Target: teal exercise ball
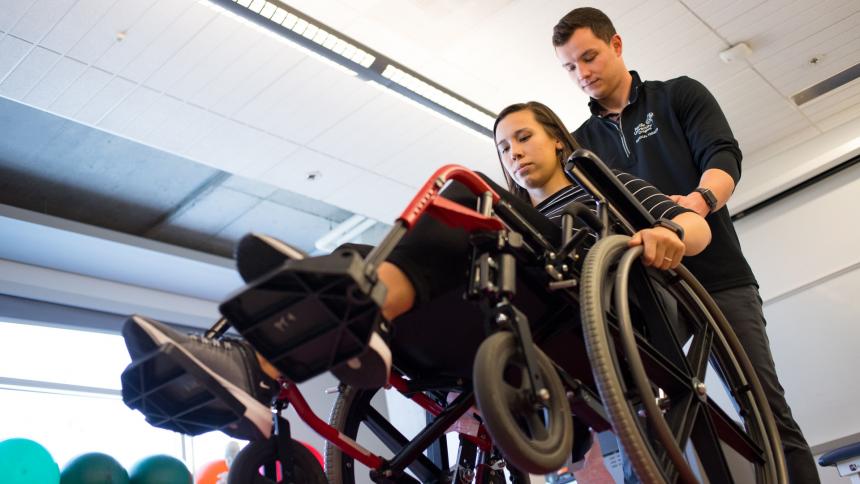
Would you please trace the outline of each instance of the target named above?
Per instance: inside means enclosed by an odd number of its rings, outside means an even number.
[[[14,438],[0,442],[0,483],[7,484],[57,484],[60,478],[59,469],[49,452],[40,444],[32,440],[20,438]]]
[[[103,453],[93,452],[80,455],[69,462],[64,468],[60,476],[60,484],[129,484],[128,474],[121,464],[112,457]]]
[[[154,455],[146,458],[137,463],[131,470],[130,475],[130,484],[193,484],[193,479],[191,473],[182,461],[171,456],[165,455]]]

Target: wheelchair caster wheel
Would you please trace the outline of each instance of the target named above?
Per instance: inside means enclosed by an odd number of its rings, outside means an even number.
[[[252,441],[241,450],[230,467],[227,482],[231,484],[286,484],[290,483],[313,484],[328,484],[325,475],[316,457],[304,446],[294,440],[290,440],[289,450],[293,461],[293,467],[291,479],[287,480],[282,479],[274,480],[260,474],[260,468],[266,465],[275,463],[278,457],[277,436],[265,440]]]
[[[473,370],[474,391],[477,403],[493,441],[511,464],[520,469],[535,474],[547,474],[561,468],[570,457],[573,437],[572,416],[563,385],[548,357],[540,351],[536,351],[542,377],[548,392],[546,403],[537,409],[528,397],[526,368],[523,360],[518,354],[514,335],[506,331],[493,334],[482,343],[476,355]]]

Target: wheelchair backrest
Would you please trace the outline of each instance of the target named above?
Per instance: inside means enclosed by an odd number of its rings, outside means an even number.
[[[615,175],[600,159],[597,155],[588,150],[578,149],[571,154],[564,166],[565,172],[597,200],[606,202],[611,213],[623,224],[633,232],[654,226],[655,219],[624,186]]]

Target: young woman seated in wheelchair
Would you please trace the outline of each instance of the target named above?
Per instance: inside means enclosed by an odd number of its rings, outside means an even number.
[[[495,143],[510,193],[500,193],[504,199],[517,198],[528,203],[553,223],[559,224],[564,207],[573,202],[579,202],[593,208],[596,203],[583,189],[570,180],[563,169],[564,162],[578,146],[558,117],[548,107],[536,102],[511,105],[500,113],[494,128]],[[258,354],[246,341],[228,338],[210,340],[196,335],[186,336],[160,323],[136,315],[127,321],[122,332],[133,360],[170,341],[185,353],[211,377],[210,381],[225,388],[247,407],[244,420],[226,433],[238,438],[250,439],[270,436],[272,425],[270,403],[279,386],[277,380],[282,373]],[[467,235],[424,217],[404,238],[378,270],[378,279],[388,288],[380,311],[383,318],[397,325],[397,319],[417,307],[431,304],[436,297],[463,282],[465,273],[462,263],[469,254],[469,240]],[[647,266],[663,270],[677,267],[685,255],[694,255],[702,251],[710,241],[710,231],[706,222],[698,215],[675,204],[650,184],[624,173],[616,172],[616,176],[660,224],[638,232],[630,239],[630,246],[643,245],[642,263]],[[383,338],[374,332],[366,352],[331,371],[345,383],[362,387],[379,387],[386,383],[392,360],[391,352]],[[446,190],[443,195],[459,202],[456,196],[449,196],[454,190]]]

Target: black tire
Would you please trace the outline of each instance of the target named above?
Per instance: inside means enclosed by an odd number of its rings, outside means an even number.
[[[655,483],[666,482],[650,451],[650,447],[640,431],[633,413],[629,412],[627,399],[619,382],[619,366],[615,359],[614,349],[610,342],[603,311],[603,303],[608,288],[604,285],[604,277],[610,265],[626,247],[616,241],[629,238],[618,234],[604,238],[590,249],[583,266],[580,296],[581,313],[585,343],[594,376],[602,402],[611,420],[614,432],[619,439],[638,476],[642,482]]]
[[[277,450],[276,437],[265,440],[253,441],[248,444],[238,453],[229,470],[227,484],[289,484],[285,481],[276,482],[261,475],[259,471],[261,466],[273,462],[277,459]],[[328,484],[325,474],[316,457],[304,445],[294,440],[290,440],[290,450],[293,461],[292,483],[299,484]]]
[[[753,466],[757,482],[786,482],[779,440],[770,411],[754,371],[727,321],[699,283],[682,266],[675,270],[676,278],[663,272],[649,273],[647,278],[664,286],[688,318],[696,319],[686,365],[671,367],[676,376],[669,377],[663,372],[648,374],[643,361],[648,358],[651,369],[659,359],[646,339],[638,342],[634,338],[629,311],[628,272],[638,253],[632,252],[620,257],[626,251],[629,237],[614,235],[603,239],[591,248],[583,266],[580,299],[584,337],[597,388],[616,435],[620,441],[635,471],[642,482],[696,482],[695,474],[681,453],[687,443],[692,442],[704,466],[700,470],[709,482],[724,482],[735,479],[725,462],[721,429],[732,428],[733,438],[742,433],[750,446],[759,448],[764,461]],[[742,406],[743,428],[730,425],[706,395],[704,381],[705,364],[709,361],[720,365],[721,378],[730,380],[735,405]],[[661,382],[675,382],[668,400],[668,408],[657,408],[651,387],[662,388]],[[643,406],[650,423],[649,427],[661,443],[651,444],[638,418],[637,405]],[[610,329],[610,294],[615,294],[614,314],[617,319],[616,334]],[[696,382],[701,383],[702,394],[695,396]],[[661,361],[669,368],[673,364],[671,358]],[[620,258],[615,276],[609,274]],[[659,316],[648,316],[655,321],[667,321]],[[622,355],[626,366],[622,371]]]
[[[473,370],[473,382],[476,402],[495,445],[512,465],[521,470],[536,474],[547,474],[561,468],[570,457],[573,440],[572,416],[564,387],[548,357],[539,350],[535,351],[545,387],[551,394],[544,410],[535,410],[520,390],[526,382],[525,366],[517,350],[515,338],[511,332],[502,331],[492,335],[482,343],[476,355]]]
[[[352,439],[356,439],[361,421],[358,415],[363,413],[378,390],[363,390],[344,385],[341,385],[339,394],[333,407],[329,419],[329,424],[343,434]],[[325,473],[329,483],[336,484],[355,484],[356,465],[353,458],[345,454],[335,445],[326,440],[325,447]]]

